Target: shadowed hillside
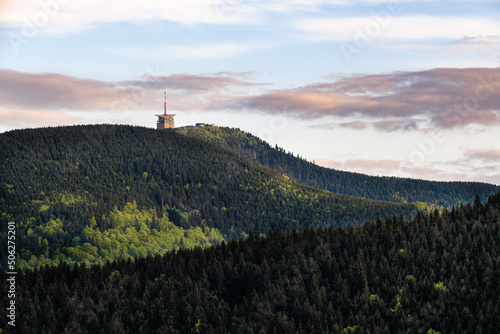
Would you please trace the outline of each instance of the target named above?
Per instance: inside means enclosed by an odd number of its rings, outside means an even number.
[[[396,202],[423,202],[436,206],[444,206],[450,208],[454,205],[471,202],[478,193],[483,202],[488,196],[498,191],[500,187],[489,184],[474,182],[441,182],[420,180],[407,178],[370,176],[362,174],[336,170],[318,166],[312,163],[286,152],[277,146],[273,148],[269,144],[250,134],[234,128],[209,126],[205,127],[189,127],[177,128],[178,132],[228,148],[240,154],[244,155],[261,164],[272,168],[287,175],[301,183],[333,192],[357,196],[372,199]]]
[[[22,267],[34,267],[60,260],[91,263],[163,252],[180,247],[205,246],[252,233],[266,233],[272,228],[286,232],[298,228],[317,226],[322,227],[364,223],[368,219],[398,215],[407,216],[417,211],[414,205],[367,200],[350,196],[335,194],[300,184],[277,172],[223,147],[170,130],[158,131],[140,127],[100,125],[49,128],[12,131],[0,135],[0,158],[2,162],[0,178],[0,204],[1,222],[13,221],[17,223],[19,263]]]

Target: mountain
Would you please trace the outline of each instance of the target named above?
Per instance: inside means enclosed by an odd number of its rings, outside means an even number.
[[[470,205],[425,215],[420,213],[410,221],[399,218],[367,223],[361,227],[307,229],[285,234],[275,231],[267,237],[250,236],[245,240],[235,240],[205,249],[197,248],[131,260],[121,260],[91,267],[75,265],[72,271],[67,264],[27,271],[16,276],[16,306],[19,311],[15,328],[8,326],[7,307],[0,308],[0,328],[6,329],[6,334],[17,333],[345,333],[456,333],[500,333],[500,265],[498,254],[500,239],[500,192],[483,205],[478,198]],[[0,270],[0,305],[8,305],[8,276]]]
[[[370,219],[415,214],[417,207],[413,204],[394,203],[363,199],[321,190],[295,182],[286,176],[223,147],[170,130],[159,131],[140,127],[101,125],[45,128],[11,131],[0,135],[0,219],[3,227],[9,220],[17,223],[17,235],[18,265],[22,268],[34,267],[66,261],[70,263],[104,263],[108,260],[162,253],[180,247],[206,246],[252,233],[256,235],[278,229],[283,232],[314,226],[323,227],[361,224]],[[1,247],[0,258],[6,259],[7,248]],[[6,230],[1,237],[2,245],[6,240]]]
[[[271,146],[257,137],[238,129],[214,126],[196,127],[189,126],[176,129],[178,132],[213,143],[222,147],[228,148],[257,162],[287,175],[293,179],[304,184],[338,193],[362,197],[370,199],[397,202],[423,202],[434,206],[450,208],[455,205],[472,202],[477,193],[483,201],[489,196],[497,191],[500,187],[494,185],[476,182],[443,182],[429,181],[406,178],[370,176],[362,174],[336,170],[319,166],[286,152],[281,148]]]

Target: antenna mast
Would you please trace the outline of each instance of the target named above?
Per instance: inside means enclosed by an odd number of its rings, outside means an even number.
[[[157,124],[157,129],[164,129],[175,128],[174,119],[175,114],[167,114],[167,98],[166,91],[164,91],[164,115],[160,114],[154,115],[158,117]]]

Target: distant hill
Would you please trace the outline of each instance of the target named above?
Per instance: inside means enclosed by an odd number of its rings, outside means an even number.
[[[239,129],[213,126],[197,127],[188,126],[176,129],[178,132],[216,144],[246,156],[263,165],[285,174],[301,183],[333,192],[378,200],[397,202],[424,202],[436,206],[444,206],[450,208],[455,205],[472,202],[477,193],[483,201],[490,195],[498,191],[500,187],[494,185],[476,182],[441,182],[420,180],[408,178],[369,176],[364,174],[342,171],[319,166],[298,157],[278,147],[272,147],[267,143],[249,133],[244,132]]]
[[[0,135],[0,221],[3,227],[9,220],[17,223],[19,264],[24,268],[65,260],[69,262],[103,263],[107,260],[160,253],[180,247],[206,246],[252,233],[259,234],[275,229],[287,232],[293,229],[317,226],[323,227],[364,223],[368,219],[374,220],[378,217],[407,216],[416,212],[416,205],[368,200],[316,189],[296,182],[286,176],[219,145],[169,130],[159,131],[140,127],[101,125],[46,128],[11,131]],[[6,259],[6,246],[0,249],[0,259]],[[4,228],[1,241],[4,245],[6,234]]]

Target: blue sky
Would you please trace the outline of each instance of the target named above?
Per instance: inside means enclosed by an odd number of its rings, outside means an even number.
[[[146,1],[2,0],[0,6],[0,131],[38,126],[105,123],[133,124],[155,127],[154,114],[161,110],[164,89],[168,92],[170,110],[176,114],[176,126],[206,122],[243,129],[325,166],[377,175],[390,175],[439,180],[474,180],[500,184],[500,147],[499,143],[500,103],[500,1],[402,1],[298,0],[260,1],[226,0]]]

